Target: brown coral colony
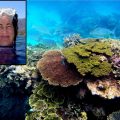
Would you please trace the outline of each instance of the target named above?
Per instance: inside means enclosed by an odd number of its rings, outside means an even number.
[[[70,68],[68,64],[66,64],[65,59],[62,55],[60,51],[50,51],[46,52],[43,56],[43,58],[39,60],[37,64],[37,68],[38,68],[44,80],[48,80],[49,84],[55,85],[59,85],[63,87],[66,87],[72,85],[76,85],[80,83],[82,79],[81,78],[78,72],[73,69]]]

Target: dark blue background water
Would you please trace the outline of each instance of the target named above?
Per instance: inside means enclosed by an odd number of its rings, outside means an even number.
[[[25,36],[19,35],[18,36],[16,42],[16,48],[17,60],[18,60],[17,64],[26,64],[26,40]]]
[[[62,46],[64,37],[70,34],[77,33],[79,33],[81,37],[86,38],[120,38],[120,1],[118,0],[86,0],[82,1],[78,0],[70,1],[72,0],[41,0],[39,1],[29,0],[27,6],[28,10],[27,27],[28,36],[27,38],[28,44],[32,44],[33,45],[37,44],[42,43],[46,45],[50,45],[51,46],[56,44],[59,48],[60,47]]]

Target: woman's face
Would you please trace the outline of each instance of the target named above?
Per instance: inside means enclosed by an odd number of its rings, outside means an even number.
[[[14,35],[15,35],[14,31],[14,27],[13,26],[11,17],[6,15],[2,15],[4,16],[0,16],[0,46],[12,46],[14,42]]]

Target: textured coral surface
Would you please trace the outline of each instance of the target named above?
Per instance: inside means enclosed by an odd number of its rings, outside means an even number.
[[[103,97],[108,99],[112,99],[116,97],[120,97],[120,86],[116,80],[112,80],[106,79],[104,80],[98,80],[93,82],[92,80],[92,82],[88,81],[87,85],[88,87],[91,91],[93,95],[99,95]]]
[[[67,60],[69,63],[73,63],[76,67],[81,75],[86,76],[84,75],[90,74],[96,77],[104,76],[105,75],[109,75],[109,74],[111,71],[111,65],[108,61],[110,56],[112,56],[111,46],[110,46],[109,42],[102,42],[92,41],[94,42],[89,42],[83,45],[84,44],[79,44],[72,47],[69,47],[62,50],[62,52],[64,56]],[[101,61],[101,56],[102,56],[106,57],[106,61]]]
[[[41,58],[37,64],[37,67],[39,70],[43,78],[43,79],[48,80],[49,84],[55,85],[59,85],[65,87],[72,85],[76,85],[80,83],[81,82],[81,78],[79,74],[75,69],[71,68],[70,67],[65,61],[65,59],[62,55],[60,51],[49,51],[44,54],[42,60]]]
[[[69,41],[68,39],[69,44],[66,43],[66,48],[63,48],[61,51],[57,50],[52,50],[48,51],[43,54],[38,51],[37,55],[40,54],[35,61],[39,60],[37,63],[37,67],[38,71],[37,74],[41,77],[37,77],[37,83],[35,83],[32,95],[29,98],[29,102],[30,108],[28,112],[27,110],[26,116],[26,120],[73,120],[104,120],[108,119],[112,120],[119,120],[119,115],[120,105],[119,107],[120,101],[120,41],[109,39],[85,39],[85,41],[78,36],[69,37]],[[32,84],[29,81],[28,84]],[[34,79],[31,81],[34,82]],[[71,40],[74,39],[74,41]]]

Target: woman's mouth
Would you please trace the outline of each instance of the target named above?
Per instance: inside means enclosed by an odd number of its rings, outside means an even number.
[[[5,40],[9,39],[9,36],[0,36],[0,40]]]

